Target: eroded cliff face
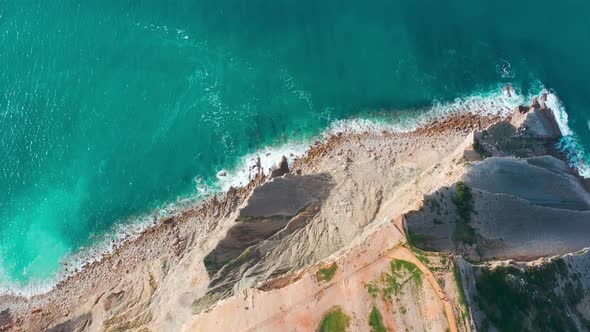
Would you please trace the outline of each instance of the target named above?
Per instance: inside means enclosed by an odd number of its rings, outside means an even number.
[[[518,107],[510,117],[474,134],[473,151],[466,151],[465,156],[471,161],[460,181],[451,186],[441,188],[433,194],[425,196],[423,207],[405,215],[405,225],[412,243],[421,249],[462,256],[458,261],[474,327],[479,330],[522,331],[572,331],[589,329],[590,269],[587,250],[590,240],[590,194],[587,189],[587,181],[568,165],[564,156],[555,147],[561,135],[550,110],[546,108],[543,96],[541,104],[535,99],[530,107]],[[518,263],[514,261],[530,261],[540,259],[531,263]]]
[[[461,180],[464,195],[460,197],[457,185],[442,188],[425,198],[425,205],[421,210],[407,215],[406,224],[415,244],[420,248],[450,253],[459,253],[472,260],[507,259],[533,259],[550,255],[561,255],[579,250],[589,245],[587,235],[590,231],[590,195],[584,188],[581,182],[564,162],[550,156],[521,159],[492,157],[467,167],[467,171]],[[461,216],[462,211],[466,216]]]
[[[292,270],[276,274],[247,285],[247,271],[232,289],[232,296],[206,310],[200,310],[186,326],[186,330],[245,330],[249,331],[302,330],[316,330],[326,322],[335,321],[348,326],[349,330],[371,330],[375,324],[389,330],[468,331],[471,325],[465,318],[467,309],[460,298],[452,261],[447,255],[415,251],[407,244],[401,222],[403,213],[419,207],[423,192],[432,192],[441,185],[450,185],[458,180],[463,173],[463,151],[471,146],[470,127],[479,128],[485,121],[473,116],[460,116],[450,126],[448,122],[437,123],[418,134],[368,134],[332,137],[328,144],[315,147],[306,159],[295,163],[293,167],[303,174],[330,174],[330,187],[326,197],[318,206],[318,212],[306,221],[302,227],[280,239],[276,251],[256,258],[260,271],[272,271],[275,265],[288,263]],[[247,206],[240,211],[252,211],[252,206]],[[231,316],[232,320],[218,319]],[[259,196],[251,202],[257,204]]]
[[[294,233],[316,217],[333,187],[333,183],[330,174],[294,175],[288,174],[288,167],[285,163],[282,168],[283,172],[282,177],[276,177],[254,189],[244,205],[239,211],[234,223],[225,236],[210,253],[205,256],[204,263],[211,279],[207,294],[193,303],[193,310],[198,313],[211,306],[221,299],[255,285],[260,282],[302,267],[309,260],[302,251],[300,255],[284,255],[281,245],[288,242]]]
[[[480,331],[587,331],[590,327],[590,297],[587,292],[590,287],[590,256],[587,250],[575,253],[532,261],[527,263],[510,261],[486,262],[472,265],[463,261],[464,282],[466,294],[475,323]]]

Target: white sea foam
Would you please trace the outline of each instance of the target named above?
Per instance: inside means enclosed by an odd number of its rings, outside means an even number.
[[[513,111],[515,107],[522,104],[531,99],[520,94],[511,87],[510,94],[504,92],[501,87],[491,92],[475,94],[464,98],[458,98],[451,102],[436,102],[431,106],[423,109],[406,111],[397,111],[392,118],[385,120],[366,119],[360,118],[334,121],[328,129],[328,133],[341,132],[364,132],[368,131],[377,133],[385,131],[396,132],[409,132],[434,121],[445,118],[451,115],[470,113],[491,116],[507,116]]]
[[[168,204],[165,208],[158,209],[150,214],[139,217],[129,218],[116,223],[108,232],[94,238],[94,242],[92,246],[79,248],[76,252],[71,253],[62,258],[62,267],[52,278],[44,279],[32,279],[25,282],[16,282],[8,281],[5,273],[1,270],[2,264],[0,260],[0,294],[13,294],[28,297],[48,292],[59,282],[81,271],[87,266],[100,260],[106,255],[111,254],[128,241],[138,238],[147,228],[156,224],[157,220],[165,216],[175,213],[183,205],[180,201],[178,204]]]
[[[217,176],[218,180],[216,187],[222,192],[226,191],[231,187],[240,187],[246,185],[256,175],[257,171],[256,167],[258,158],[260,158],[261,167],[265,174],[269,174],[269,169],[278,164],[283,155],[290,159],[303,155],[309,150],[309,144],[307,140],[286,143],[273,146],[268,146],[254,153],[249,154],[241,158],[236,167],[227,171],[225,176]]]
[[[568,123],[568,116],[564,108],[558,98],[554,93],[548,93],[547,98],[546,105],[551,109],[554,116],[561,132],[562,136],[569,136],[573,135],[573,131],[569,128]]]
[[[585,178],[590,178],[590,166],[586,163],[587,158],[584,148],[580,142],[578,137],[574,131],[569,127],[568,120],[568,115],[563,104],[561,102],[555,93],[548,93],[546,105],[551,109],[557,123],[560,131],[563,137],[558,144],[558,148],[565,153],[570,161],[571,166],[576,168],[581,176]]]
[[[531,99],[520,95],[512,87],[509,95],[500,87],[492,92],[475,94],[464,98],[459,98],[449,103],[438,102],[427,108],[416,110],[394,112],[385,117],[358,118],[334,120],[321,135],[307,139],[269,146],[241,158],[237,166],[229,170],[221,170],[217,177],[218,181],[215,188],[221,191],[225,191],[232,187],[237,187],[245,185],[252,179],[256,172],[256,162],[259,157],[264,172],[268,174],[268,170],[279,163],[282,156],[286,156],[290,160],[304,155],[309,149],[312,143],[316,141],[322,141],[336,133],[356,133],[370,132],[378,134],[384,132],[410,132],[433,121],[447,117],[454,114],[469,113],[484,115],[490,115],[507,116],[518,106]]]
[[[242,157],[235,166],[218,173],[217,180],[209,184],[198,177],[195,182],[196,187],[193,195],[163,206],[149,214],[140,217],[130,218],[117,223],[110,231],[96,239],[92,247],[84,248],[64,258],[63,268],[51,280],[34,280],[24,284],[9,283],[1,279],[4,274],[0,271],[0,294],[7,293],[29,296],[47,292],[60,281],[80,271],[86,266],[102,259],[105,255],[113,253],[125,243],[138,237],[149,227],[155,225],[160,218],[171,215],[216,193],[227,191],[231,187],[239,187],[247,184],[257,171],[256,166],[258,157],[265,174],[285,156],[291,161],[306,154],[313,142],[323,141],[330,136],[337,133],[371,132],[377,134],[384,132],[409,132],[419,127],[454,114],[469,113],[488,115],[508,116],[518,105],[529,104],[533,96],[523,96],[512,88],[509,95],[500,86],[492,92],[479,93],[463,98],[459,98],[451,102],[436,102],[430,107],[418,110],[402,111],[395,112],[393,116],[334,120],[320,136],[294,141],[289,141],[265,147]],[[550,93],[547,103],[554,113],[561,130],[565,137],[562,141],[563,148],[571,158],[574,165],[580,169],[580,173],[586,177],[590,175],[588,167],[581,161],[583,154],[575,135],[567,125],[567,113],[555,95]]]

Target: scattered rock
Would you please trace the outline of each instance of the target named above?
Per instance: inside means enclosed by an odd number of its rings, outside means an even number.
[[[87,313],[82,315],[66,321],[66,322],[57,325],[53,327],[46,330],[48,332],[52,332],[73,331],[71,332],[85,331],[89,328],[92,323],[92,315],[89,313]]]
[[[541,100],[540,104],[540,108],[544,110],[547,110],[548,108],[546,104],[547,99],[548,95],[546,92],[544,92],[541,97],[540,100]]]
[[[515,112],[515,113],[517,112],[521,114],[527,113],[529,111],[529,107],[521,105],[520,105],[516,107]]]
[[[506,84],[503,88],[503,90],[507,96],[507,97],[511,97],[512,96],[511,93],[511,88],[510,84]]]
[[[13,322],[11,313],[9,309],[4,309],[6,310],[0,311],[0,331],[8,331],[12,326],[12,322]]]
[[[540,108],[540,104],[539,101],[537,97],[534,97],[530,107],[531,110],[534,111]]]
[[[160,220],[160,224],[167,225],[169,225],[173,223],[175,219],[175,217],[173,216],[167,216],[169,217],[165,217],[161,219]]]
[[[286,174],[287,173],[289,173],[289,167],[287,159],[285,156],[282,156],[281,161],[279,165],[279,169]]]

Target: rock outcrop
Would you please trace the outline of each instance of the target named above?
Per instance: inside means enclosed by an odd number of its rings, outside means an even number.
[[[575,253],[528,262],[504,261],[472,265],[465,261],[461,262],[465,294],[476,329],[483,331],[491,330],[504,331],[588,331],[590,327],[590,255],[586,249]]]
[[[240,209],[234,226],[229,229],[225,237],[204,259],[205,266],[211,277],[208,294],[195,302],[195,311],[198,312],[220,298],[229,295],[238,290],[232,288],[239,283],[239,288],[250,287],[264,279],[283,272],[292,268],[288,263],[280,268],[276,266],[272,267],[264,264],[264,257],[270,254],[274,250],[294,232],[299,229],[316,216],[333,186],[330,174],[298,175],[283,174],[283,177],[276,177],[256,188],[249,197],[244,206]],[[277,170],[283,170],[287,167],[283,165]]]
[[[509,119],[495,123],[483,131],[476,131],[474,134],[474,150],[478,152],[484,157],[491,156],[505,157],[510,156],[524,158],[536,156],[549,155],[559,158],[563,158],[563,156],[555,147],[561,135],[559,128],[553,116],[552,111],[545,107],[541,108],[537,99],[535,99],[530,107],[520,106],[516,108]]]
[[[511,258],[527,258],[563,254],[581,249],[588,245],[585,235],[590,231],[590,196],[577,172],[564,162],[565,157],[554,147],[561,136],[550,110],[543,108],[536,98],[530,107],[518,107],[509,119],[493,124],[488,129],[474,133],[474,148],[486,159],[468,167],[462,181],[471,191],[468,226],[463,227],[457,214],[457,187],[440,188],[436,193],[425,198],[426,203],[421,211],[406,215],[406,227],[418,240],[418,245],[426,249],[448,252],[461,253],[472,259]]]
[[[460,256],[477,263],[471,263],[460,258],[456,258],[474,329],[485,331],[540,331],[581,331],[590,329],[590,262],[588,252],[590,228],[590,194],[587,188],[587,180],[580,177],[577,171],[568,165],[566,156],[555,147],[562,136],[551,111],[546,107],[547,94],[543,94],[540,101],[535,97],[530,107],[522,106],[516,108],[511,117],[474,133],[473,150],[480,155],[476,159],[467,151],[464,158],[470,162],[459,182],[451,186],[442,187],[432,194],[426,195],[422,207],[405,215],[404,224],[411,242],[421,249]],[[526,261],[518,264],[512,260]]]
[[[287,158],[284,156],[282,156],[281,160],[278,167],[270,172],[270,178],[273,178],[282,176],[289,173],[290,171]]]
[[[469,239],[463,239],[457,204],[457,187],[443,188],[425,198],[426,205],[421,210],[406,215],[406,228],[417,238],[416,245],[424,249],[462,254],[471,259],[528,259],[577,251],[588,246],[587,236],[590,232],[590,195],[565,163],[553,157],[546,156],[524,159],[502,158],[492,157],[470,167],[462,179],[463,183],[470,188],[472,198],[468,231]]]

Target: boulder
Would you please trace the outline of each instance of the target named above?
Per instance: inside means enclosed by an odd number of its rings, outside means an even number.
[[[536,97],[534,97],[531,104],[530,109],[530,110],[534,111],[540,108],[540,104],[538,98]]]
[[[279,246],[288,242],[289,237],[313,219],[320,211],[334,184],[329,174],[321,173],[317,174],[300,176],[288,174],[269,181],[254,189],[240,210],[234,225],[228,231],[226,235],[210,253],[204,259],[204,265],[211,279],[209,286],[208,294],[195,302],[195,307],[202,309],[211,303],[210,299],[224,297],[231,294],[231,289],[238,283],[245,282],[250,286],[274,273],[276,268],[280,270],[274,261],[271,267],[267,263],[261,263],[262,259]]]
[[[413,239],[413,244],[423,250],[460,254],[474,260],[505,259],[535,259],[539,257],[567,254],[588,247],[588,233],[590,229],[590,195],[566,163],[550,155],[525,159],[492,157],[473,165],[462,178],[463,187],[470,188],[469,204],[462,203],[454,187],[443,187],[433,194],[425,196],[424,203],[419,210],[408,213],[404,216],[405,226]],[[461,219],[461,214],[466,212],[469,217]]]
[[[290,172],[287,158],[283,155],[280,162],[278,168],[271,171],[270,178],[279,177],[284,175]]]
[[[548,95],[547,93],[543,93],[540,99],[541,100],[540,104],[540,108],[544,110],[547,110],[548,108],[546,105],[546,103]]]

